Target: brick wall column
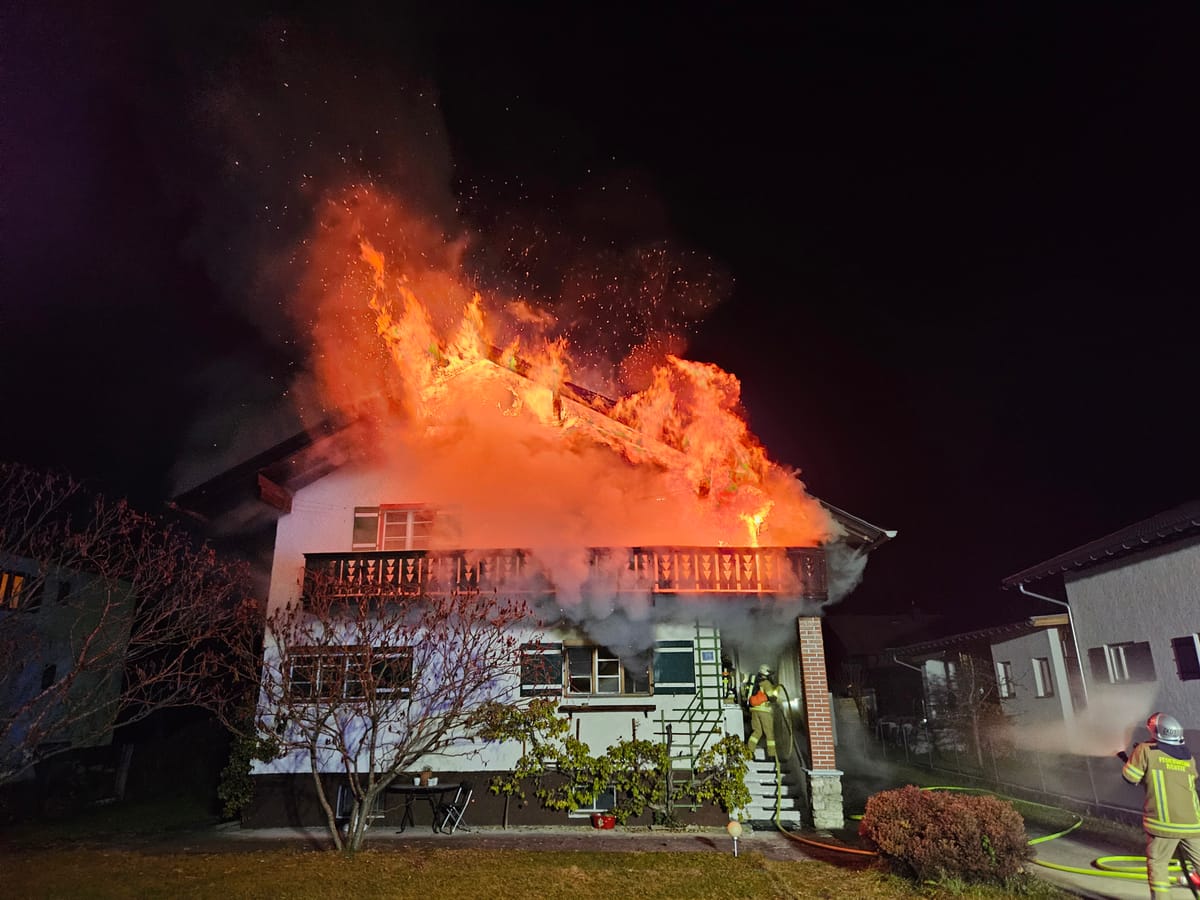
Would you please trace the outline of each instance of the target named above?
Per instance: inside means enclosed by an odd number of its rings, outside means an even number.
[[[822,626],[820,617],[799,617],[798,622],[798,642],[809,745],[810,769],[806,770],[814,825],[819,829],[840,828],[844,823],[841,787],[841,773],[836,767],[832,712],[828,687],[822,635]]]

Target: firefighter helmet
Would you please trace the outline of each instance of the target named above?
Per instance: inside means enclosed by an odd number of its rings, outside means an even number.
[[[761,664],[758,670],[758,674],[764,676],[769,675],[771,671],[769,665],[765,664]]]
[[[1177,719],[1163,712],[1156,712],[1147,721],[1146,726],[1154,740],[1160,743],[1171,745],[1182,745],[1184,741],[1183,728]]]

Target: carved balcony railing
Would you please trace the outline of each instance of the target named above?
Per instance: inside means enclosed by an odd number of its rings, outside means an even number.
[[[827,598],[825,555],[821,548],[641,547],[633,548],[597,548],[588,551],[591,571],[581,590],[596,593],[654,593],[678,595],[713,595],[799,599],[821,602]],[[554,588],[546,566],[528,551],[510,549],[485,551],[390,551],[306,554],[306,591],[319,588],[334,597],[349,599],[366,596],[404,595],[415,596],[479,590],[521,594],[553,594]]]

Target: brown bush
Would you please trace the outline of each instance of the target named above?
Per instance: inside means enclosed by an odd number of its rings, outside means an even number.
[[[1001,881],[1018,873],[1033,854],[1026,837],[1023,819],[1010,804],[995,797],[925,790],[910,785],[901,789],[882,792],[869,798],[860,827],[860,834],[869,840],[893,867],[922,880],[961,879],[967,881]]]

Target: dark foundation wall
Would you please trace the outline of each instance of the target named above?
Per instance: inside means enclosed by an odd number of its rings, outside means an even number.
[[[312,777],[308,775],[263,775],[254,777],[255,791],[253,799],[243,813],[242,828],[303,827],[322,827],[325,822]],[[588,817],[571,817],[565,812],[544,809],[530,791],[525,803],[511,798],[506,805],[504,797],[494,795],[487,790],[492,774],[487,772],[449,773],[438,772],[439,784],[448,785],[468,780],[473,784],[472,802],[464,820],[466,825],[523,827],[548,825],[592,827]],[[676,808],[677,818],[685,824],[722,826],[728,821],[728,816],[719,808],[709,805],[696,810]],[[399,827],[407,797],[397,793],[388,793],[384,818],[376,827]],[[430,801],[417,798],[413,804],[415,828],[430,829],[433,812]],[[339,778],[324,775],[323,783],[331,805],[335,802]],[[653,818],[648,811],[644,816],[625,824],[650,826]]]

